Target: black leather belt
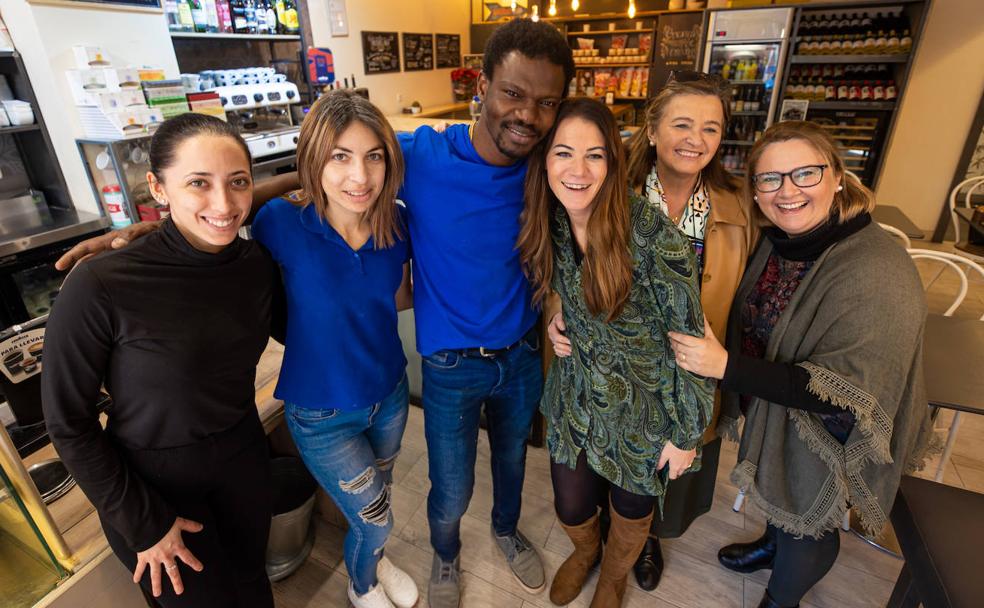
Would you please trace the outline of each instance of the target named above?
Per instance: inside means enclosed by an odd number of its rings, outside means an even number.
[[[464,357],[473,357],[492,358],[506,353],[516,348],[523,342],[528,340],[536,335],[536,325],[532,328],[517,341],[505,347],[499,348],[492,348],[480,347],[474,348],[456,349],[455,352]]]

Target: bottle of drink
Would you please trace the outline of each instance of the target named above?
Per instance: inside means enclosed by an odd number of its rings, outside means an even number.
[[[864,81],[862,84],[860,94],[860,101],[872,101],[873,96],[872,85],[870,81]]]
[[[284,33],[293,35],[299,33],[299,21],[296,0],[284,0],[286,25]]]
[[[248,26],[248,22],[246,16],[246,11],[245,0],[230,0],[230,10],[232,18],[233,29],[235,33],[249,33]]]
[[[279,29],[278,22],[273,2],[273,0],[264,0],[264,6],[266,20],[268,28],[269,34],[279,34]]]
[[[910,53],[912,49],[913,41],[909,29],[903,29],[902,36],[900,40],[899,53]]]
[[[204,0],[207,22],[207,31],[211,33],[217,33],[219,30],[219,24],[216,0]]]
[[[266,19],[266,15],[265,0],[255,0],[255,14],[257,26],[257,33],[262,35],[271,34],[270,29]],[[274,26],[275,31],[275,23]]]
[[[477,121],[481,114],[482,105],[481,100],[479,96],[475,95],[472,99],[469,104],[469,112],[472,120]]]
[[[886,54],[888,51],[888,37],[884,30],[879,30],[878,33],[875,45],[875,52],[878,54]]]
[[[282,34],[286,33],[286,11],[285,0],[274,0],[274,6],[278,25],[277,27],[278,33]]]
[[[207,31],[208,21],[204,0],[188,0],[189,5],[191,10],[192,18],[194,25],[194,31],[197,32],[203,33]]]
[[[180,31],[191,32],[195,30],[191,7],[187,0],[177,0],[177,5],[178,17],[180,25]]]
[[[837,90],[835,85],[833,81],[829,80],[825,83],[824,94],[824,101],[835,101],[837,98]]]
[[[885,98],[885,87],[883,81],[876,81],[872,89],[872,101],[883,101]]]
[[[741,95],[740,93],[735,102],[735,112],[738,113],[745,111],[745,101],[743,97],[743,90]]]
[[[234,31],[232,21],[231,9],[228,0],[216,0],[216,9],[218,14],[219,32],[224,33],[233,33]]]
[[[245,15],[247,23],[247,32],[250,34],[257,34],[256,8],[255,4],[255,0],[244,0],[245,11]]]
[[[181,31],[181,25],[178,8],[176,0],[164,0],[164,9],[168,25],[169,31]]]
[[[869,55],[874,55],[877,51],[877,36],[873,29],[868,29],[865,35],[863,46],[863,53]]]
[[[837,101],[845,101],[849,99],[849,89],[848,82],[843,80],[839,82],[837,89]]]
[[[889,32],[886,49],[889,54],[898,54],[900,51],[900,38],[897,33],[894,29]]]
[[[890,80],[885,88],[885,101],[891,101],[896,99],[897,95],[897,91],[896,86],[893,80]]]

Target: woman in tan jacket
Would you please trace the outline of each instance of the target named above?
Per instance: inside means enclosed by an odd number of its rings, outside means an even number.
[[[750,219],[750,213],[739,197],[739,183],[729,176],[720,161],[719,149],[729,119],[730,86],[725,81],[699,73],[682,73],[670,82],[651,100],[646,110],[646,127],[638,131],[628,143],[629,155],[628,177],[630,185],[668,216],[694,247],[700,275],[701,301],[711,332],[720,340],[724,340],[730,307],[745,267],[755,230]],[[713,417],[704,438],[700,470],[680,477],[669,484],[661,518],[654,518],[649,538],[636,562],[634,570],[640,587],[650,590],[657,586],[663,570],[663,562],[658,537],[673,538],[682,535],[696,518],[711,509],[722,440],[713,431],[720,411],[720,395],[716,393]],[[552,317],[548,333],[557,356],[570,355],[570,340],[562,333],[566,328],[560,312]]]

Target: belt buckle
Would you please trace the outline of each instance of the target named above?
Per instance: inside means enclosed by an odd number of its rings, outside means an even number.
[[[496,356],[496,352],[492,352],[496,349],[487,349],[484,347],[479,347],[479,351],[480,355],[484,358],[492,358]]]

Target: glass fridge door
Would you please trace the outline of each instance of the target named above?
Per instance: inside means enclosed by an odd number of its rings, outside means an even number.
[[[711,74],[717,74],[731,83],[731,119],[722,142],[722,161],[727,169],[736,174],[742,173],[748,149],[769,125],[772,107],[775,102],[775,87],[782,46],[781,42],[769,43],[713,44],[705,58],[704,70]]]

